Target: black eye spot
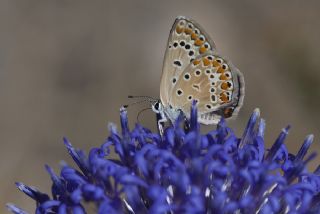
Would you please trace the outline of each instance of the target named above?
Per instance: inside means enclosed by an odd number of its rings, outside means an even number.
[[[177,79],[176,81],[176,78],[173,78],[172,82],[175,83],[176,83]]]
[[[209,109],[211,109],[211,105],[206,104],[208,105],[205,106]]]
[[[228,92],[225,93],[229,96],[231,94]]]
[[[198,38],[202,41],[204,41],[205,40],[203,36],[201,36]]]
[[[179,95],[179,96],[183,94],[181,93],[183,93],[181,89],[178,89],[177,91],[177,95]]]
[[[193,56],[194,54],[194,52],[193,51],[189,51],[189,56]]]
[[[201,71],[200,70],[196,70],[196,72],[195,72],[198,77],[201,73]]]
[[[220,59],[216,59],[217,62],[221,64],[222,62],[222,60]]]
[[[207,48],[209,47],[208,44],[205,44],[204,47]]]
[[[195,33],[198,34],[199,34],[199,30],[197,29],[195,29]]]
[[[193,26],[190,24],[187,26],[192,29]]]
[[[173,44],[174,47],[177,47],[178,45],[177,41],[176,43],[175,41]]]
[[[227,67],[224,63],[222,66],[223,69],[226,69]]]
[[[226,77],[230,77],[230,76],[227,72],[226,75],[225,73]]]
[[[232,85],[230,82],[227,82],[228,87],[230,88]]]
[[[173,46],[169,45],[169,49],[170,48]]]
[[[184,78],[188,80],[189,78],[190,80],[190,75],[189,74],[185,74],[184,77]]]
[[[190,63],[195,59],[193,58],[191,58],[190,61]]]
[[[183,41],[181,41],[180,44],[180,46],[185,46],[185,42]]]
[[[200,86],[197,84],[193,84],[192,86],[194,89],[199,91],[200,90]]]
[[[210,74],[211,71],[210,70],[206,70],[206,74]]]
[[[213,79],[214,77],[213,73],[212,75],[211,73],[210,78]]]
[[[176,60],[175,59],[174,64],[180,67],[182,66],[181,62],[178,60]]]
[[[211,95],[211,99],[214,103],[216,100],[216,96],[215,95]]]
[[[192,96],[190,94],[188,97],[188,100],[192,100]]]
[[[211,82],[211,85],[214,86],[215,84],[215,82]]]
[[[215,92],[215,90],[216,89],[212,88],[210,90],[211,93]]]
[[[189,44],[186,44],[185,47],[185,49],[189,50],[191,47]]]
[[[208,56],[207,59],[211,61],[212,60],[213,60],[212,56]]]

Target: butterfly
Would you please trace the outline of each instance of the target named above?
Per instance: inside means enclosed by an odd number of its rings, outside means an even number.
[[[160,88],[160,99],[152,104],[153,111],[160,115],[158,122],[160,131],[163,132],[161,125],[169,119],[171,122],[175,121],[182,111],[186,118],[190,118],[190,108],[193,100],[197,103],[198,115],[198,121],[204,125],[217,124],[223,116],[223,118],[231,118],[235,116],[242,105],[244,97],[244,80],[243,76],[237,68],[227,59],[217,52],[215,44],[201,26],[193,20],[185,17],[177,17],[170,32],[165,53]]]

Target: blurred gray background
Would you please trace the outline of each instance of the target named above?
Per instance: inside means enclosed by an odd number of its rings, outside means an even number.
[[[43,167],[46,162],[58,170],[60,160],[71,161],[62,143],[62,137],[66,136],[77,147],[87,151],[91,147],[100,145],[108,135],[107,123],[112,121],[118,124],[119,107],[129,102],[127,95],[147,95],[158,97],[163,57],[170,28],[176,16],[181,15],[189,16],[196,20],[205,28],[217,45],[219,51],[229,58],[244,73],[246,84],[246,93],[244,105],[237,119],[229,124],[240,136],[253,109],[259,107],[267,122],[266,141],[269,146],[284,126],[291,123],[292,127],[287,143],[291,152],[296,152],[307,134],[315,133],[315,143],[311,150],[319,150],[320,88],[320,54],[319,1],[203,1],[133,1],[129,0],[105,1],[27,0],[29,1],[0,0],[0,127],[1,159],[0,163],[1,213],[6,202],[14,202],[32,212],[34,204],[15,188],[14,181],[21,181],[45,191],[49,192],[51,183]],[[154,115],[150,112],[145,112],[140,119],[143,124],[155,129]],[[145,106],[137,106],[129,109],[131,125],[135,124],[137,112]],[[318,158],[310,168],[315,167]]]

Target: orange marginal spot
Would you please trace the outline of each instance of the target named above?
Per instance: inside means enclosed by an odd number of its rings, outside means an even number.
[[[192,62],[194,65],[198,65],[200,62],[200,60],[195,60]]]
[[[200,54],[202,54],[208,49],[203,46],[201,46],[199,50]]]
[[[176,32],[179,34],[181,34],[183,31],[185,29],[178,26],[176,28]]]
[[[192,32],[191,34],[191,38],[192,40],[196,40],[198,37],[196,33]]]
[[[200,46],[205,42],[199,39],[196,39],[194,44],[197,46]]]
[[[184,32],[187,34],[191,34],[192,33],[192,29],[188,28],[185,28]]]
[[[223,67],[221,66],[220,65],[217,71],[217,73],[221,73],[225,72],[225,69],[221,68]]]
[[[225,93],[221,93],[220,96],[220,100],[224,103],[228,102],[228,98],[226,94]]]
[[[226,90],[229,88],[229,87],[227,83],[228,82],[223,82],[221,85],[221,89]]]
[[[214,60],[213,63],[214,68],[215,67],[220,66],[220,63],[218,61]]]
[[[223,74],[221,74],[219,78],[221,80],[227,80],[227,76]]]
[[[233,108],[229,107],[231,108],[228,108],[224,109],[223,113],[225,118],[227,118],[231,117],[233,112]]]
[[[204,58],[203,61],[204,66],[206,66],[210,65],[210,61],[206,58]]]

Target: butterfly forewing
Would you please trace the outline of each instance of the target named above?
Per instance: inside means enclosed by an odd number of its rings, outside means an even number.
[[[174,109],[180,109],[185,113],[189,112],[192,100],[196,100],[198,108],[200,122],[207,124],[217,123],[221,116],[230,117],[235,109],[242,100],[239,100],[239,97],[243,97],[240,93],[239,89],[242,82],[242,76],[236,68],[228,61],[215,52],[208,52],[201,55],[191,62],[184,70],[174,86],[168,102]]]
[[[164,106],[169,105],[170,96],[174,87],[180,78],[181,74],[190,63],[191,62],[200,55],[211,51],[215,49],[215,45],[209,37],[201,27],[197,23],[192,20],[188,19],[184,17],[178,17],[175,22],[170,32],[165,55],[162,75],[160,89],[160,94],[161,100]]]

